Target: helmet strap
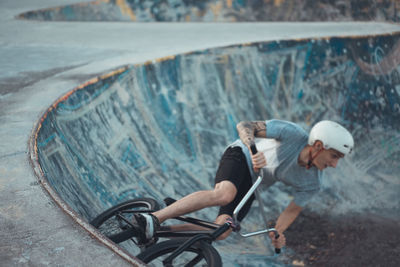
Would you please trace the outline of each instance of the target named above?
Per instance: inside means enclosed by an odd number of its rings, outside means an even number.
[[[312,167],[314,159],[325,149],[323,148],[322,148],[318,151],[316,153],[313,157],[312,152],[312,147],[310,147],[309,152],[309,159],[306,165],[306,169],[310,169]]]

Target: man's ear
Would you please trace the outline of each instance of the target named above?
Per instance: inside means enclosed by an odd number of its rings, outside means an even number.
[[[316,149],[317,151],[321,151],[319,150],[323,149],[323,143],[320,141],[318,140],[314,143],[313,148]]]

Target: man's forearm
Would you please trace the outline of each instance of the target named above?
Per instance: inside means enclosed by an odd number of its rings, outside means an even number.
[[[266,125],[264,121],[260,121],[248,122],[243,121],[237,124],[237,129],[239,136],[241,140],[246,146],[250,147],[251,144],[254,143],[254,138],[257,137],[266,137]]]
[[[275,227],[276,229],[279,233],[283,233],[293,222],[298,216],[300,213],[302,209],[301,207],[297,205],[292,201],[288,206],[281,214],[278,219]]]

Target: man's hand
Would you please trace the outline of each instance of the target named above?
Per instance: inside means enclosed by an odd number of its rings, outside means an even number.
[[[262,168],[266,166],[267,164],[267,162],[264,153],[260,152],[257,152],[255,155],[251,155],[253,167],[254,171],[257,172]]]
[[[277,239],[275,239],[275,233],[270,231],[269,236],[271,238],[271,242],[274,247],[277,248],[281,248],[285,246],[286,244],[286,239],[283,233],[279,233],[279,238]]]

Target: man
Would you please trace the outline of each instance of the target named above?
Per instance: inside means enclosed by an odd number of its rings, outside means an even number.
[[[141,242],[151,240],[155,231],[163,221],[208,207],[215,206],[221,207],[215,222],[222,225],[231,217],[235,208],[251,186],[256,172],[261,171],[263,175],[263,183],[268,187],[278,181],[294,188],[294,198],[278,218],[275,227],[280,236],[276,240],[270,232],[272,244],[277,248],[283,247],[286,243],[284,232],[293,222],[307,202],[319,191],[322,172],[327,167],[336,167],[339,160],[352,151],[354,143],[352,135],[343,127],[334,121],[321,121],[314,126],[308,135],[298,124],[280,120],[267,120],[269,121],[240,122],[237,127],[240,139],[237,140],[227,148],[222,157],[215,178],[215,187],[211,190],[199,191],[188,195],[163,209],[150,214],[136,214],[133,221],[142,229],[143,234]],[[242,220],[248,212],[255,196],[251,197],[239,213],[238,219]],[[255,155],[251,155],[250,148],[251,144],[256,144],[258,151]],[[224,239],[231,233],[230,229],[219,238]]]

